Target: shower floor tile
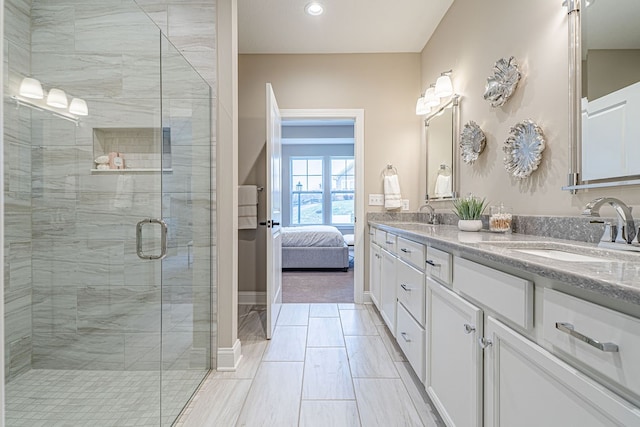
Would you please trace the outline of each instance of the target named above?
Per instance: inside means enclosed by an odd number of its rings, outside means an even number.
[[[7,426],[89,426],[93,427],[112,426],[160,426],[160,377],[158,371],[96,371],[74,370],[52,370],[38,369],[27,372],[6,385],[6,407],[5,414]],[[165,389],[163,396],[162,425],[171,425],[207,372],[199,370],[163,371],[163,382]]]

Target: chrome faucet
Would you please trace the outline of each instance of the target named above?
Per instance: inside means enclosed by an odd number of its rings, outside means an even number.
[[[428,208],[429,212],[429,220],[426,222],[429,224],[436,224],[436,219],[437,219],[434,208],[429,204],[427,203],[419,207],[418,212],[422,212],[423,208]]]
[[[636,232],[634,220],[631,212],[631,208],[619,199],[608,197],[602,197],[593,200],[587,204],[582,214],[582,215],[594,217],[599,217],[599,210],[602,205],[606,203],[612,206],[617,213],[618,219],[617,233],[612,233],[608,225],[605,230],[605,236],[603,236],[603,240],[611,241],[611,235],[616,234],[615,242],[631,244],[636,236]],[[610,238],[606,238],[607,234],[609,234]]]

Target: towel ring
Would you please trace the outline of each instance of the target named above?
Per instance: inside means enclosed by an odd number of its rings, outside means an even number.
[[[397,169],[391,164],[387,164],[386,168],[382,170],[382,175],[385,176],[397,175],[398,173]]]

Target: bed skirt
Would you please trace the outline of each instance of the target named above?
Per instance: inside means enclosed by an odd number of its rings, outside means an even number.
[[[349,267],[349,256],[348,247],[346,244],[342,247],[282,247],[282,269],[341,269],[346,272]]]

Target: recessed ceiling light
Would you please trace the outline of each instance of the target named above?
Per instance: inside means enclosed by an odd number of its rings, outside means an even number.
[[[316,2],[312,2],[312,3],[307,4],[305,8],[306,13],[310,15],[315,16],[321,15],[324,11],[323,7],[320,3]]]

